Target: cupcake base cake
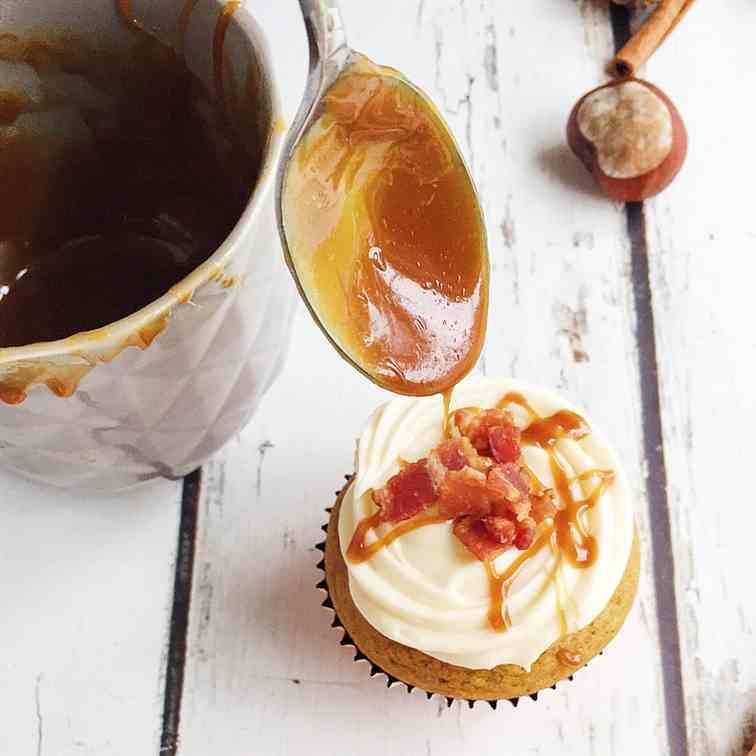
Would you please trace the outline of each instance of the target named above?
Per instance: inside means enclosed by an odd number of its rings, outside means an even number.
[[[411,687],[417,687],[427,692],[468,701],[514,699],[539,692],[569,677],[602,651],[622,626],[635,598],[639,578],[640,554],[638,539],[634,539],[630,558],[620,583],[603,611],[586,627],[555,642],[538,658],[529,671],[515,665],[499,665],[490,670],[470,670],[440,661],[422,652],[391,640],[373,628],[361,614],[352,600],[349,587],[347,566],[342,555],[337,526],[341,501],[347,489],[340,494],[330,516],[325,549],[326,589],[339,622],[348,634],[358,651],[384,672]]]
[[[338,620],[361,654],[382,671],[411,687],[457,699],[494,701],[532,695],[569,677],[605,648],[624,623],[637,591],[640,557],[629,488],[616,455],[583,415],[551,392],[509,381],[474,378],[458,384],[448,405],[439,397],[396,400],[377,410],[359,441],[355,475],[339,495],[330,516],[325,547],[326,588]]]

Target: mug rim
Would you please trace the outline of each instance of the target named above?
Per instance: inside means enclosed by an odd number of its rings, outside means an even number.
[[[234,16],[232,23],[237,24],[249,40],[254,41],[259,63],[270,104],[270,125],[258,178],[240,217],[228,235],[210,256],[158,298],[122,318],[91,330],[76,333],[58,340],[35,342],[19,346],[0,347],[0,381],[5,372],[15,364],[33,362],[62,356],[83,357],[90,352],[98,352],[122,345],[126,348],[130,336],[163,319],[169,320],[177,306],[190,301],[195,291],[211,280],[219,278],[237,249],[240,241],[256,220],[262,206],[275,181],[275,168],[282,152],[284,127],[281,115],[280,93],[275,77],[268,44],[252,15],[242,5]],[[222,7],[225,0],[215,0],[216,5]]]

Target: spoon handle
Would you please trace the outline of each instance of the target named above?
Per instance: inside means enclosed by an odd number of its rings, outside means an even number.
[[[310,66],[311,72],[319,65],[323,64],[342,50],[347,48],[347,42],[341,14],[336,0],[300,0],[300,6],[304,19],[310,47]]]
[[[336,0],[299,0],[309,42],[309,72],[302,100],[284,143],[276,174],[276,213],[278,229],[286,262],[293,274],[303,300],[307,303],[307,298],[300,286],[291,257],[284,226],[282,204],[284,181],[288,165],[295,148],[310,122],[317,117],[317,105],[348,63],[351,55],[338,5]]]

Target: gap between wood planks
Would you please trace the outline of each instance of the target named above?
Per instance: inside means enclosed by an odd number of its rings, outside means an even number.
[[[186,658],[187,640],[196,545],[199,500],[201,488],[201,469],[197,469],[184,478],[183,485],[174,583],[173,600],[165,677],[164,703],[159,756],[176,756],[178,747],[181,708]]]
[[[631,271],[636,319],[636,338],[638,354],[644,454],[646,462],[646,489],[650,518],[652,565],[661,655],[667,738],[670,756],[687,756],[688,750],[685,703],[681,667],[680,636],[677,612],[675,573],[672,545],[665,456],[663,442],[653,306],[649,275],[648,250],[644,203],[626,203],[625,210],[631,254]],[[620,49],[630,37],[631,14],[627,7],[611,4],[609,8],[616,51]]]

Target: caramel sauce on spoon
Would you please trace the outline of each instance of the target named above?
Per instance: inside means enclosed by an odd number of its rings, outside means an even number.
[[[484,344],[488,297],[488,263],[484,225],[475,190],[452,137],[435,108],[394,70],[378,66],[356,53],[352,62],[323,98],[322,111],[293,154],[284,185],[283,210],[288,244],[297,279],[319,322],[340,351],[379,385],[401,394],[430,395],[453,387],[474,365]]]

